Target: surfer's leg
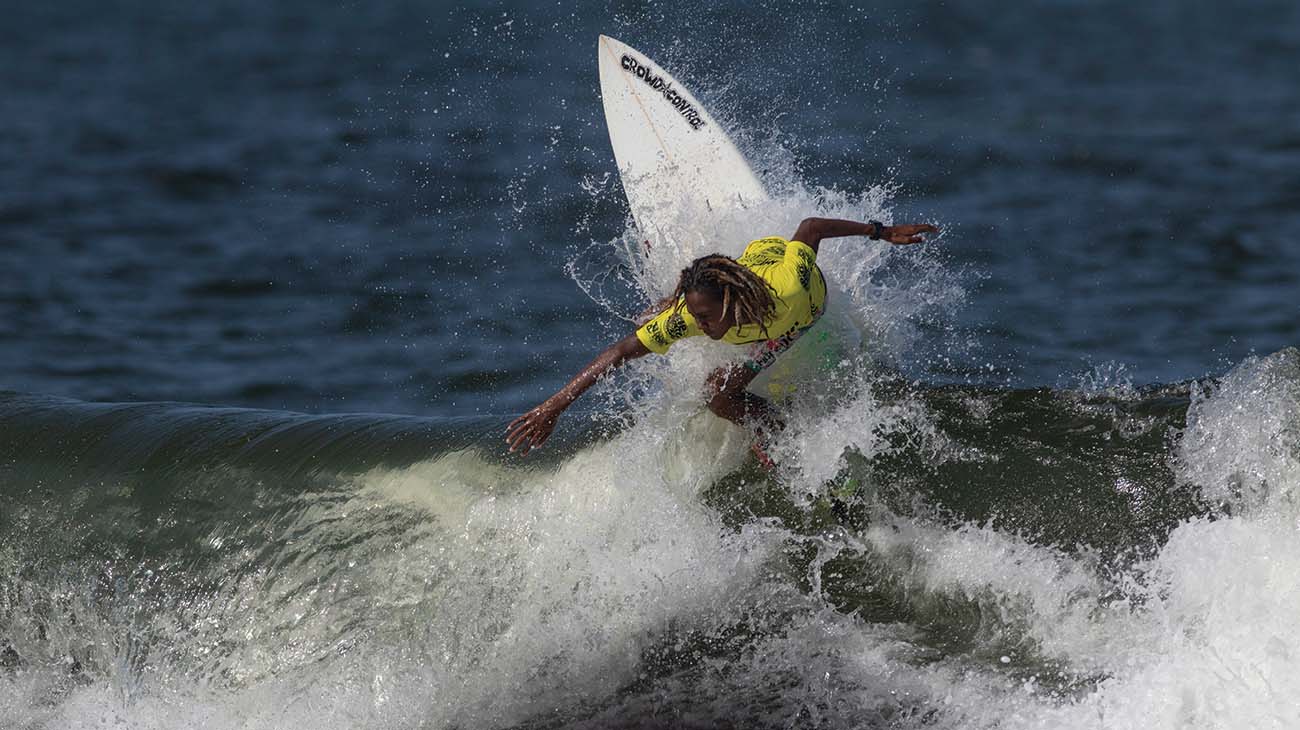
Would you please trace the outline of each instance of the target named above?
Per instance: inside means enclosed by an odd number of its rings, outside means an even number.
[[[772,438],[786,426],[775,413],[771,405],[764,399],[745,390],[746,386],[760,373],[775,363],[778,356],[787,350],[816,323],[816,319],[809,326],[752,346],[745,362],[740,365],[715,371],[709,382],[725,382],[725,388],[718,388],[710,403],[711,410],[738,423],[746,421],[755,428],[755,439],[750,448],[762,466],[770,472],[775,468],[775,463],[767,453]],[[733,416],[739,410],[739,418]]]
[[[714,414],[741,425],[753,419],[767,419],[771,413],[770,407],[765,400],[745,390],[759,372],[735,365],[717,368],[706,381],[707,392],[709,397],[708,407]]]
[[[708,378],[709,408],[715,414],[742,425],[747,421],[753,422],[772,431],[778,431],[785,426],[775,415],[769,403],[764,399],[745,390],[758,374],[775,363],[778,356],[786,351],[816,324],[823,311],[814,307],[815,318],[808,326],[788,332],[781,336],[751,345],[744,363],[718,368]]]
[[[785,426],[775,415],[769,403],[764,399],[744,390],[760,371],[733,365],[715,370],[708,379],[710,397],[708,406],[713,413],[740,425],[753,427],[756,436],[750,447],[761,466],[771,472],[776,465],[767,454],[767,444],[770,436]]]

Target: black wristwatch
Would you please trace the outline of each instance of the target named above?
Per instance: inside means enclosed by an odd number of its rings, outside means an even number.
[[[869,239],[874,240],[880,240],[883,232],[886,226],[878,220],[869,220],[867,224],[873,226],[873,230],[868,234]]]

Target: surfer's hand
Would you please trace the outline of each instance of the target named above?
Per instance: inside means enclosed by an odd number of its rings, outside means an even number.
[[[552,433],[559,415],[563,412],[564,408],[548,400],[512,421],[507,428],[506,442],[510,444],[509,452],[519,451],[521,455],[526,455],[531,449],[541,447]]]
[[[939,229],[931,224],[902,224],[904,225],[885,226],[880,233],[880,239],[896,245],[900,245],[922,243],[925,239],[919,234],[930,233],[937,233]]]

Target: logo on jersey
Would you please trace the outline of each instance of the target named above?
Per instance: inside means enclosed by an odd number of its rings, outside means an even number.
[[[674,313],[668,319],[665,324],[665,332],[670,339],[677,340],[686,336],[687,332],[687,325],[682,316],[678,313]]]
[[[796,268],[799,281],[804,290],[810,291],[810,281],[811,271],[814,265],[814,256],[810,250],[804,247],[801,247],[796,250],[800,261]]]
[[[811,270],[807,265],[800,263],[796,269],[798,278],[801,285],[805,291],[809,290]]]
[[[652,320],[644,326],[651,339],[657,344],[664,347],[670,346],[671,342],[665,336],[658,321]]]

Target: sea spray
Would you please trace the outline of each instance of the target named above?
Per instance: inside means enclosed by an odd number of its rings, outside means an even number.
[[[1083,393],[908,385],[877,376],[821,413],[792,402],[792,437],[850,451],[843,465],[870,482],[873,491],[849,500],[846,522],[825,509],[822,473],[796,468],[776,482],[748,463],[745,433],[704,412],[687,378],[671,378],[634,404],[635,417],[589,436],[558,435],[549,459],[509,460],[499,451],[500,422],[298,415],[161,405],[108,406],[9,395],[0,404],[0,441],[7,455],[0,534],[4,710],[29,727],[93,727],[106,715],[138,727],[302,727],[344,717],[357,726],[446,726],[466,717],[493,726],[541,719],[557,725],[614,723],[658,705],[666,722],[729,718],[759,727],[814,716],[833,727],[861,725],[855,718],[919,727],[1226,727],[1243,717],[1258,727],[1285,727],[1293,702],[1276,688],[1295,681],[1296,532],[1290,497],[1295,352],[1284,350],[1192,388]],[[1122,530],[1107,525],[1138,505],[1123,485],[1140,485],[1145,501]],[[683,359],[706,372],[705,352]]]

